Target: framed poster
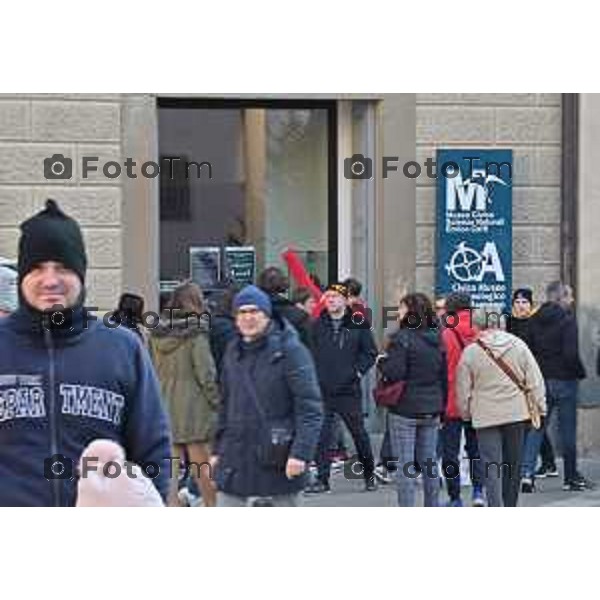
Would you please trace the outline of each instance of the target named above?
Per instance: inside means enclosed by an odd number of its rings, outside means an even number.
[[[189,247],[190,261],[190,277],[193,282],[200,286],[201,290],[211,290],[219,288],[221,272],[221,248],[214,246]]]
[[[225,279],[228,284],[240,285],[240,286],[254,283],[256,266],[256,252],[254,246],[242,246],[238,247],[232,246],[226,246],[224,254],[224,261]]]

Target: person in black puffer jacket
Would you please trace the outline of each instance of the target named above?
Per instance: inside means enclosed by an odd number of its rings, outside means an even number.
[[[590,487],[591,483],[577,471],[577,408],[578,382],[586,377],[586,372],[579,353],[577,321],[572,309],[574,301],[571,287],[558,281],[548,285],[546,292],[547,300],[531,318],[529,325],[529,346],[541,369],[546,385],[548,411],[546,421],[550,421],[553,411],[557,410],[559,414],[558,420],[564,466],[564,491],[578,491]],[[522,469],[522,484],[532,485],[535,469],[535,463],[540,450],[544,429],[531,431],[527,437]]]
[[[405,381],[406,386],[403,396],[396,406],[389,409],[389,425],[393,453],[399,460],[397,474],[399,506],[413,506],[415,502],[415,457],[423,472],[425,506],[438,506],[439,482],[437,468],[437,441],[441,415],[445,412],[447,389],[446,359],[438,331],[433,320],[433,308],[429,299],[423,294],[407,294],[400,302],[399,309],[400,329],[390,337],[387,353],[379,361],[378,366],[384,378],[390,382]]]
[[[538,309],[534,304],[533,290],[526,288],[519,288],[513,293],[512,308],[512,313],[507,321],[506,331],[522,339],[529,347],[530,343],[530,339],[529,331],[531,319],[536,313]],[[545,429],[540,451],[541,461],[541,465],[536,472],[536,477],[558,477],[558,471],[556,465],[555,453],[550,439]],[[533,492],[533,485],[528,485],[526,481],[520,490],[524,493]]]
[[[506,327],[506,331],[515,335],[529,345],[529,325],[531,317],[536,311],[533,304],[533,293],[531,289],[527,288],[520,288],[514,291],[512,302],[512,313],[507,320]]]

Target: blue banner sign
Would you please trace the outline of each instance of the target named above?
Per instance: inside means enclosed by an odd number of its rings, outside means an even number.
[[[453,291],[467,292],[471,295],[473,306],[490,305],[499,311],[510,311],[512,280],[512,150],[468,149],[445,149],[437,151],[437,205],[436,294],[442,297]]]

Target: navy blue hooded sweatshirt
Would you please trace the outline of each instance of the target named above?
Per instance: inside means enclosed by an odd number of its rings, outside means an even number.
[[[86,320],[83,308],[74,309],[71,327],[51,330],[41,324],[40,314],[22,305],[14,314],[0,320],[0,506],[72,506],[76,503],[77,465],[84,448],[96,438],[111,439],[124,446],[127,460],[143,465],[163,498],[168,495],[171,445],[168,419],[160,397],[160,390],[149,356],[137,337],[123,326],[111,330],[100,321]],[[48,480],[50,460],[55,454],[66,457],[64,475],[74,477]],[[154,464],[160,466],[157,477]]]

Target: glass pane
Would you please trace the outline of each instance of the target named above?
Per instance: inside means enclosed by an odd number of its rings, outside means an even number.
[[[323,109],[303,110],[282,110],[272,109],[267,111],[267,159],[265,199],[267,209],[266,230],[267,239],[266,260],[267,264],[276,264],[281,251],[290,244],[297,248],[311,270],[323,283],[327,281],[328,229],[328,196],[327,169],[328,161],[327,128],[327,111]]]
[[[160,192],[160,251],[161,289],[166,291],[179,281],[191,277],[208,292],[222,288],[232,281],[243,283],[253,279],[266,266],[275,265],[286,269],[279,255],[290,245],[297,249],[311,272],[327,282],[328,248],[328,115],[326,109],[178,108],[160,108],[159,113],[159,152],[162,157],[170,157],[174,166],[171,173],[162,170]],[[185,169],[191,161],[198,163],[210,163],[210,167]]]

